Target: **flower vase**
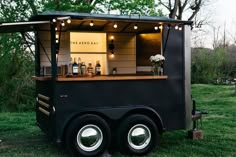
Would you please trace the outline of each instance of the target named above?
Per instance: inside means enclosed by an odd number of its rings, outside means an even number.
[[[153,72],[154,76],[159,76],[160,72],[159,74],[159,70],[160,68],[158,63],[155,63],[154,66],[154,72],[153,70],[154,74]]]

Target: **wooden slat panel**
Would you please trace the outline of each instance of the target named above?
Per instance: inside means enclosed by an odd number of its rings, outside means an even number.
[[[110,33],[112,34],[108,34],[108,43],[109,45],[111,35],[112,36],[114,36],[114,43],[115,47],[114,52],[114,56],[113,58],[110,54],[110,52],[108,52],[109,70],[110,74],[114,67],[116,67],[118,71],[116,72],[119,74],[128,74],[133,73],[133,75],[136,71],[136,39],[135,34],[132,33],[130,34]]]
[[[118,68],[117,69],[117,74],[135,74],[136,72],[136,68],[131,67],[131,68],[124,67],[126,68],[124,68],[120,67]],[[109,69],[110,73],[112,73],[112,68]]]
[[[111,68],[116,67],[118,68],[116,69],[121,68],[136,68],[136,62],[134,61],[116,61],[118,60],[114,61],[110,62],[112,61],[109,62],[109,67],[113,67]]]
[[[115,54],[114,58],[113,56],[112,58],[110,54],[108,58],[110,62],[118,60],[121,61],[136,61],[136,56],[133,54],[127,54],[129,55],[123,54]]]

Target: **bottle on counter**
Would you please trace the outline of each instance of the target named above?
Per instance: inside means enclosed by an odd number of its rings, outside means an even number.
[[[96,61],[95,71],[95,75],[101,75],[101,68],[100,61]]]
[[[81,58],[79,56],[78,61],[78,75],[82,75],[81,72]]]
[[[81,65],[81,75],[85,76],[86,74],[86,66],[84,62],[82,62]]]
[[[89,63],[87,69],[88,75],[91,76],[92,76],[94,72],[93,71],[92,63]]]
[[[74,62],[72,66],[72,71],[73,75],[78,75],[78,65],[76,61],[76,58],[74,58]]]
[[[72,72],[72,65],[73,67],[72,56],[70,59],[70,62],[68,66],[67,73],[68,76],[72,76],[73,75]]]

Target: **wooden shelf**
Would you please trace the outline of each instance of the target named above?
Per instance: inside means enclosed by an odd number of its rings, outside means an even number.
[[[57,81],[99,81],[116,80],[151,80],[162,79],[166,79],[169,77],[167,76],[152,76],[154,75],[146,76],[148,75],[144,76],[126,75],[125,76],[119,75],[109,75],[107,76],[102,76],[86,77],[59,77],[58,76]],[[32,78],[35,80],[40,81],[44,81],[51,80],[51,77],[49,76],[37,77],[33,76]]]

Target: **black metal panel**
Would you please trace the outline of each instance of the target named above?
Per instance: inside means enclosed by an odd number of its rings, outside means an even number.
[[[38,109],[40,106],[38,102],[36,102],[36,120],[39,125],[40,125],[41,129],[49,135],[53,134],[52,133],[52,123],[55,123],[51,120],[51,116],[53,115],[48,116],[43,113]],[[51,81],[36,81],[36,95],[41,94],[50,98],[51,100],[52,96],[52,86]],[[49,110],[52,110],[51,105],[50,103],[50,107]]]
[[[55,102],[57,121],[57,129],[58,135],[63,132],[63,130],[66,124],[70,119],[72,117],[81,112],[88,111],[96,111],[102,108],[114,108],[115,113],[115,108],[122,107],[129,107],[134,109],[139,106],[145,106],[149,107],[153,109],[159,114],[163,121],[164,127],[168,130],[179,129],[183,129],[185,125],[185,121],[184,104],[182,86],[182,80],[136,80],[138,81],[130,80],[124,80],[120,81],[101,81],[65,82],[57,82],[56,95]],[[112,116],[108,118],[113,119]]]

